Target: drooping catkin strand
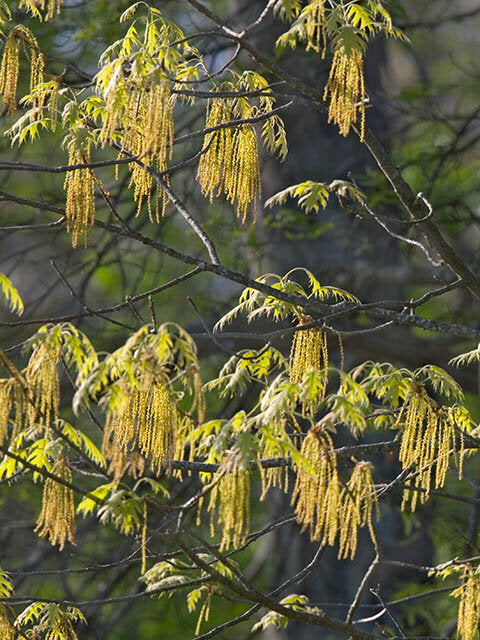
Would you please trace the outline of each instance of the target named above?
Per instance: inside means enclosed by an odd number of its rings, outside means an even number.
[[[333,122],[339,126],[340,135],[347,136],[352,125],[356,124],[360,114],[360,136],[363,141],[365,122],[365,112],[366,92],[363,71],[363,53],[355,48],[348,55],[343,47],[335,52],[328,80],[323,97],[325,101],[329,101],[329,122]]]
[[[165,213],[167,204],[169,199],[165,191],[157,187],[155,194],[155,216],[152,207],[152,194],[154,187],[154,179],[145,167],[150,165],[159,173],[165,172],[168,168],[167,163],[172,154],[174,131],[173,106],[169,82],[163,82],[148,89],[135,89],[131,90],[124,126],[124,147],[135,156],[140,156],[143,166],[136,163],[129,164],[131,175],[129,187],[134,189],[134,199],[138,203],[137,216],[146,198],[149,217],[151,221],[155,219],[158,223]],[[163,178],[168,186],[170,184],[168,174]]]
[[[348,483],[342,490],[340,498],[340,511],[339,518],[341,523],[339,541],[339,558],[354,558],[358,540],[358,529],[367,526],[375,543],[375,537],[372,520],[374,513],[379,517],[379,507],[377,495],[372,477],[372,466],[370,462],[360,461],[356,465]]]
[[[72,235],[72,246],[76,247],[83,236],[84,246],[88,245],[89,234],[95,220],[95,214],[94,177],[91,169],[83,168],[67,172],[64,184],[64,188],[67,194],[66,205],[67,229]],[[68,146],[69,155],[68,160],[68,165],[87,164],[91,162],[90,142],[80,147],[74,139]]]
[[[466,564],[463,573],[461,586],[451,592],[451,596],[460,598],[457,626],[457,637],[461,640],[474,640],[477,636],[478,629],[480,621],[480,579],[478,567],[475,571],[470,564]]]
[[[15,114],[17,107],[17,89],[19,69],[19,40],[14,29],[9,35],[5,44],[0,72],[0,92],[3,98],[3,105],[2,112],[6,111],[9,116]]]
[[[13,402],[13,391],[14,383],[13,379],[2,379],[0,382],[0,445],[4,444],[8,437],[8,431],[10,418]]]
[[[15,629],[8,617],[6,608],[3,602],[0,606],[0,638],[3,640],[15,640]]]
[[[63,551],[66,541],[75,544],[74,533],[74,517],[75,511],[73,490],[49,477],[45,480],[41,511],[34,531],[38,533],[39,537],[47,537],[52,545],[59,545],[59,549]],[[57,461],[52,469],[52,474],[70,483],[72,482],[72,474],[63,457]]]
[[[148,519],[148,509],[146,500],[144,500],[143,505],[143,519],[141,541],[141,548],[142,558],[141,571],[141,575],[145,575],[147,568],[147,546],[146,548],[147,541]]]
[[[195,424],[189,416],[185,415],[178,419],[174,444],[173,459],[175,460],[182,461],[187,459],[187,449],[188,451],[188,461],[194,461],[195,457],[195,441],[192,439],[187,441],[189,434],[195,429]],[[175,469],[172,474],[175,477],[181,480],[183,479],[183,473],[181,469]],[[189,470],[188,475],[192,475]]]
[[[120,406],[108,412],[105,430],[103,449],[105,457],[111,460],[115,458],[115,449],[119,448],[126,454],[136,449],[146,458],[150,459],[151,467],[157,470],[166,465],[173,455],[177,420],[175,407],[171,399],[168,390],[163,382],[148,377],[140,382],[139,389],[126,392],[126,396]]]
[[[9,34],[6,40],[0,70],[0,93],[3,98],[3,103],[2,112],[7,112],[7,115],[14,115],[17,109],[17,90],[19,71],[19,64],[20,44],[23,42],[30,55],[30,92],[32,92],[37,85],[43,82],[43,76],[44,60],[43,55],[40,50],[36,39],[28,28],[22,25],[17,25]]]
[[[26,378],[33,396],[32,406],[28,410],[31,425],[38,424],[47,430],[49,428],[51,421],[56,422],[59,415],[60,391],[60,386],[57,368],[57,364],[59,360],[59,354],[58,350],[52,349],[45,344],[41,344],[33,352],[26,370]]]
[[[447,410],[439,408],[433,400],[429,398],[424,389],[412,392],[410,396],[402,408],[397,421],[397,427],[402,428],[402,437],[399,458],[404,469],[411,466],[415,469],[414,487],[422,489],[422,492],[406,489],[403,496],[402,509],[410,501],[410,510],[415,511],[418,500],[422,503],[428,499],[433,479],[435,488],[443,487],[445,481],[451,453],[456,454],[457,450],[457,433],[454,408]],[[460,453],[459,472],[461,475],[463,456],[463,437],[460,429]],[[432,472],[435,464],[435,473]]]
[[[226,127],[206,134],[204,142],[205,153],[201,156],[197,173],[203,195],[213,201],[213,198],[223,192],[230,203],[235,206],[237,216],[245,223],[250,206],[253,206],[253,219],[256,217],[257,203],[261,195],[261,181],[260,177],[257,138],[255,130],[251,125],[243,124],[232,131],[232,127]],[[212,127],[230,122],[233,118],[233,100],[214,99],[211,104],[207,115],[206,128]]]
[[[328,433],[323,429],[316,427],[309,431],[302,444],[301,454],[310,466],[297,465],[296,470],[296,480],[292,498],[292,505],[295,505],[295,513],[297,520],[302,526],[302,531],[308,528],[311,540],[321,540],[322,544],[331,545],[335,543],[339,528],[339,482],[336,457],[334,451],[333,443]]]
[[[58,99],[59,93],[62,83],[61,78],[57,77],[54,81],[52,90],[51,90],[48,101],[48,109],[52,123],[51,126],[52,131],[56,131],[58,120]]]
[[[215,531],[214,522],[215,511],[217,511],[217,520],[222,529],[222,536],[220,546],[220,552],[231,547],[237,547],[243,544],[248,536],[250,524],[250,470],[235,468],[223,474],[218,482],[212,488],[208,507],[211,517],[210,525],[212,537]],[[219,500],[219,505],[217,510],[217,500]]]
[[[327,30],[326,25],[326,17],[324,0],[314,0],[310,3],[305,26],[305,33],[307,41],[306,51],[313,50],[318,53],[322,52],[322,57],[324,57],[327,43],[326,38],[326,34]]]

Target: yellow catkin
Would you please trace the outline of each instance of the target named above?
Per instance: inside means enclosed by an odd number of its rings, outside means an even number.
[[[439,408],[433,400],[429,398],[424,388],[414,390],[403,407],[397,421],[397,427],[402,428],[402,437],[399,458],[404,469],[411,467],[415,469],[415,475],[412,490],[406,489],[403,497],[402,510],[410,500],[410,510],[414,511],[419,499],[422,504],[428,499],[432,483],[436,489],[444,485],[451,453],[456,454],[457,450],[457,430],[454,411]],[[463,456],[463,437],[460,437],[460,454],[459,473],[461,476]]]
[[[217,131],[206,134],[204,142],[204,147],[205,151],[200,158],[197,174],[197,178],[200,183],[202,192],[205,197],[209,198],[210,202],[223,191],[223,165],[224,159],[233,152],[232,131],[230,127],[222,128]],[[224,100],[220,99],[216,99],[210,104],[206,120],[206,128],[212,127],[229,122],[231,118],[232,101],[228,99]]]
[[[30,419],[31,427],[35,424],[48,429],[52,421],[55,423],[59,416],[60,390],[60,386],[57,368],[57,364],[59,360],[59,354],[58,350],[50,349],[46,344],[42,344],[35,349],[30,359],[26,372],[26,377],[30,390],[33,395],[32,405],[28,412]]]
[[[342,490],[340,501],[341,506],[339,515],[341,523],[339,541],[339,558],[354,558],[356,551],[358,539],[358,529],[367,526],[374,541],[375,537],[372,520],[374,512],[378,520],[379,512],[378,499],[372,477],[372,464],[362,461],[357,463],[348,483]]]
[[[273,437],[265,437],[262,433],[259,448],[259,458],[269,458],[282,457],[284,450],[281,446],[285,443],[291,445],[291,440],[286,430],[287,421],[284,417],[280,419],[272,421],[268,426],[268,431]],[[288,493],[289,487],[289,466],[282,467],[278,466],[270,468],[265,468],[259,464],[262,489],[260,497],[261,501],[265,500],[267,494],[270,488],[277,487],[285,493]]]
[[[185,415],[178,420],[174,445],[173,458],[175,460],[182,461],[186,460],[190,461],[194,461],[195,457],[195,443],[193,439],[189,440],[188,439],[189,434],[194,430],[195,425],[192,419],[189,416]],[[181,480],[183,479],[183,473],[181,469],[177,469],[173,471],[173,476]],[[191,475],[190,470],[187,475]]]
[[[47,537],[52,545],[59,545],[59,549],[63,550],[66,542],[75,543],[74,534],[74,517],[75,511],[73,490],[49,477],[45,480],[41,512],[38,518],[35,530],[40,537]],[[72,474],[64,459],[59,459],[52,468],[52,473],[67,482],[72,483]]]
[[[111,413],[107,418],[105,426],[102,448],[102,453],[105,459],[109,464],[107,471],[112,477],[115,482],[119,482],[126,473],[135,479],[143,476],[146,466],[145,460],[138,452],[134,451],[125,452],[122,447],[121,443],[117,437],[117,432],[114,430],[115,422]]]
[[[249,532],[250,522],[250,471],[246,469],[236,469],[223,473],[218,483],[213,486],[208,507],[211,517],[210,527],[212,536],[214,535],[214,515],[217,510],[216,504],[219,499],[217,519],[222,531],[222,536],[220,546],[220,551],[233,547],[238,547],[245,542]]]
[[[261,196],[261,184],[259,164],[257,138],[255,130],[251,125],[244,124],[232,131],[232,127],[224,127],[206,134],[204,142],[205,153],[202,154],[198,168],[197,175],[203,195],[213,201],[213,198],[223,192],[230,203],[235,206],[237,215],[244,223],[247,217],[249,209],[253,207],[253,218],[256,218],[257,203]],[[211,104],[207,115],[206,128],[213,127],[230,122],[233,117],[233,100],[215,99]]]
[[[336,457],[333,451],[334,447],[330,435],[323,429],[316,427],[309,431],[302,444],[301,453],[310,467],[300,465],[296,467],[296,480],[292,498],[292,505],[295,505],[295,513],[297,520],[302,526],[302,531],[308,528],[312,540],[321,540],[323,544],[334,545],[339,529],[339,482]]]
[[[164,82],[147,89],[131,89],[130,96],[124,122],[124,148],[135,156],[140,156],[143,166],[136,163],[130,163],[131,177],[129,187],[134,189],[134,198],[138,205],[137,211],[138,215],[146,199],[149,219],[159,221],[165,213],[169,198],[163,189],[157,188],[155,195],[155,215],[152,206],[152,195],[154,187],[154,180],[151,174],[143,167],[150,166],[160,173],[165,172],[168,168],[167,163],[172,154],[174,131],[173,106],[169,82]],[[165,183],[170,184],[168,174],[164,177]]]
[[[360,113],[360,136],[363,141],[365,122],[365,114],[366,92],[363,71],[363,53],[355,48],[348,55],[342,47],[335,52],[327,84],[324,93],[324,100],[329,102],[329,122],[333,121],[339,128],[341,135],[347,136],[352,125],[356,124]]]
[[[315,327],[307,329],[296,331],[292,343],[290,354],[290,381],[297,384],[302,382],[305,373],[314,370],[320,374],[320,383],[314,401],[314,405],[323,400],[326,394],[328,379],[328,353],[327,336],[325,331]],[[299,326],[312,322],[311,316],[301,316],[299,319]],[[309,404],[308,400],[303,400],[303,413],[306,414]]]
[[[285,493],[288,493],[289,487],[289,470],[287,466],[283,467],[279,467],[265,468],[260,465],[261,489],[260,501],[264,501],[270,489],[277,487]]]
[[[95,220],[95,213],[94,178],[93,173],[88,167],[67,172],[64,184],[66,192],[66,207],[67,229],[72,235],[72,246],[76,247],[83,236],[84,246],[88,246],[89,231]],[[91,162],[90,144],[88,143],[80,147],[75,139],[68,146],[69,155],[68,160],[69,165],[87,164]]]
[[[305,33],[307,41],[306,51],[313,50],[318,53],[321,52],[324,58],[327,43],[326,38],[326,34],[327,30],[326,25],[326,17],[324,0],[313,0],[309,6],[309,10],[305,24]]]
[[[30,92],[32,92],[37,85],[43,82],[44,59],[38,45],[37,41],[29,29],[22,25],[17,25],[9,34],[6,40],[0,70],[0,93],[3,98],[3,103],[2,112],[6,111],[8,115],[14,115],[17,109],[17,90],[19,71],[19,62],[20,44],[23,42],[30,56]]]
[[[312,369],[319,372],[323,371],[325,375],[324,386],[324,393],[326,386],[326,379],[328,363],[328,355],[326,333],[320,329],[314,327],[308,329],[296,331],[293,338],[290,354],[290,381],[293,383],[300,383],[303,379],[304,373]],[[301,316],[297,326],[302,326],[314,320],[309,316]]]
[[[9,620],[7,613],[6,608],[4,604],[0,604],[0,638],[3,640],[14,640],[16,634],[15,629],[13,625]]]
[[[9,35],[5,44],[0,72],[0,92],[3,98],[3,105],[2,112],[7,112],[7,115],[14,115],[17,109],[17,89],[19,69],[19,40],[14,29]]]
[[[105,98],[105,108],[103,117],[102,126],[99,136],[102,148],[111,140],[116,130],[119,128],[123,97],[126,91],[126,86],[123,76],[118,77],[116,82],[108,92]]]
[[[145,575],[147,568],[147,542],[148,520],[148,511],[146,499],[143,503],[143,520],[141,542],[142,563],[141,566],[141,575]]]
[[[11,379],[2,379],[0,382],[0,445],[3,445],[8,438],[10,417],[13,403],[13,392],[14,381]]]
[[[58,99],[59,93],[62,83],[61,78],[57,77],[54,81],[53,87],[50,93],[48,101],[48,109],[51,119],[51,127],[52,131],[56,131],[58,120]]]
[[[477,636],[478,629],[480,621],[480,577],[478,574],[478,568],[474,571],[470,564],[466,564],[464,569],[461,586],[450,594],[455,597],[460,597],[457,626],[457,637],[461,640],[474,640]]]
[[[256,132],[251,125],[243,125],[235,130],[233,137],[233,153],[231,157],[225,158],[224,167],[225,194],[229,202],[236,207],[236,215],[245,223],[250,206],[253,206],[253,217],[255,221],[257,210],[257,203],[261,196],[261,182],[259,170],[259,164]]]
[[[137,449],[142,456],[149,459],[152,468],[159,470],[163,467],[172,459],[175,443],[176,425],[177,421],[176,410],[165,384],[148,376],[140,383],[139,388],[132,391],[127,391],[124,401],[119,406],[108,412],[105,429],[103,445],[103,453],[107,460],[111,460],[111,467],[117,476],[122,473],[121,466],[127,463],[127,458],[118,458],[118,449],[125,455]]]

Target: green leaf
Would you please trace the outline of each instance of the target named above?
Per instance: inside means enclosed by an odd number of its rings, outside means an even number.
[[[24,308],[23,302],[17,290],[9,279],[4,274],[0,273],[0,288],[4,295],[9,306],[11,310],[19,315],[23,314]]]

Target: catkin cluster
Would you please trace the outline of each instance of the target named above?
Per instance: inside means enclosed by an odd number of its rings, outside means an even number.
[[[226,472],[221,471],[221,477],[213,486],[210,495],[208,510],[211,516],[210,523],[212,537],[215,532],[214,519],[217,512],[217,519],[222,528],[222,536],[220,546],[220,551],[233,547],[237,547],[243,544],[248,536],[250,524],[250,470],[235,468]],[[219,505],[217,510],[217,503],[219,499]]]
[[[20,45],[23,42],[30,57],[30,92],[32,93],[37,85],[43,82],[44,58],[39,48],[37,41],[29,29],[21,25],[17,25],[9,34],[6,40],[0,70],[0,93],[3,98],[3,103],[2,112],[7,112],[7,115],[14,115],[17,109],[17,90],[19,71],[19,61]]]
[[[343,47],[335,52],[323,98],[329,102],[329,122],[333,122],[339,126],[340,135],[347,136],[352,125],[356,124],[360,113],[360,136],[363,141],[365,125],[365,112],[366,92],[363,71],[363,53],[355,48],[348,55]]]
[[[27,412],[28,402],[27,393],[21,384],[14,378],[0,379],[0,443],[2,446],[9,436],[9,424],[12,424],[11,440],[14,441],[22,430],[24,423],[24,417]]]
[[[118,406],[108,412],[107,416],[102,449],[104,457],[111,462],[112,468],[118,474],[121,467],[129,461],[133,472],[138,466],[138,460],[131,458],[130,454],[137,449],[143,457],[150,458],[152,467],[158,470],[172,458],[175,440],[176,422],[176,412],[168,391],[164,383],[155,379],[151,376],[146,376],[140,383],[138,389],[125,391],[125,397]],[[119,457],[119,449],[125,457]]]
[[[318,53],[322,52],[322,57],[324,57],[327,43],[326,37],[327,33],[326,17],[324,0],[313,0],[309,6],[309,10],[305,24],[305,34],[307,42],[306,51],[313,50]]]
[[[0,605],[0,637],[3,640],[15,640],[15,628],[9,620],[5,606],[2,602]]]
[[[415,468],[414,488],[421,488],[421,492],[414,490],[405,490],[403,498],[402,509],[410,499],[410,510],[415,511],[418,500],[422,503],[428,499],[433,478],[435,489],[444,485],[451,453],[456,453],[456,443],[457,439],[454,412],[439,408],[433,400],[429,398],[424,388],[412,392],[408,400],[401,409],[396,425],[402,429],[402,437],[399,458],[404,469],[411,466]],[[463,449],[463,438],[460,438],[460,477],[462,471]],[[435,473],[432,472],[435,464]]]
[[[66,542],[75,543],[74,534],[74,517],[75,511],[73,490],[49,477],[45,481],[43,492],[41,512],[38,518],[35,530],[40,537],[47,537],[52,545],[58,544],[61,551],[64,547]],[[52,469],[52,473],[67,482],[72,483],[72,473],[62,457],[55,464]]]
[[[336,458],[331,438],[325,430],[319,427],[314,427],[309,431],[302,444],[301,454],[308,464],[296,467],[296,480],[292,498],[297,520],[302,526],[302,531],[308,528],[311,540],[319,540],[324,545],[333,546],[339,540],[338,558],[354,557],[356,551],[358,538],[358,529],[367,526],[374,540],[372,519],[375,511],[378,516],[378,500],[372,478],[371,464],[363,461],[357,463],[348,483],[341,490]]]
[[[479,570],[474,570],[470,564],[466,564],[464,569],[461,586],[450,594],[455,597],[460,597],[457,626],[457,637],[461,640],[473,640],[476,638],[480,622],[480,581]]]
[[[256,132],[252,126],[248,124],[237,126],[233,131],[231,127],[223,127],[216,131],[206,134],[204,142],[205,151],[201,157],[197,173],[203,195],[213,201],[214,197],[224,193],[229,202],[236,207],[236,214],[244,223],[251,205],[255,219],[257,202],[261,196],[261,183],[259,169],[258,149]],[[206,121],[206,128],[214,127],[228,123],[232,120],[234,104],[231,99],[214,99],[210,105]]]
[[[59,415],[60,391],[60,386],[57,368],[57,364],[59,360],[59,349],[55,349],[43,343],[35,349],[30,359],[26,372],[26,378],[30,391],[33,395],[33,400],[27,408],[27,412],[31,426],[36,424],[48,431],[51,421],[56,422]]]
[[[379,508],[378,499],[372,476],[372,466],[370,462],[359,461],[356,465],[348,483],[342,490],[340,499],[341,507],[339,515],[341,525],[339,539],[339,558],[354,558],[358,541],[358,529],[367,526],[374,541],[375,539],[372,520],[374,512],[378,520],[379,514]]]
[[[155,214],[152,208],[152,195],[154,187],[154,179],[145,167],[152,166],[160,173],[167,171],[167,160],[171,158],[174,133],[173,106],[169,82],[163,82],[152,87],[148,90],[138,88],[131,90],[125,119],[123,144],[126,150],[133,155],[140,156],[142,164],[133,162],[129,165],[131,173],[129,188],[133,188],[135,200],[138,204],[137,216],[140,211],[144,201],[146,200],[150,220],[159,222],[160,217],[164,215],[168,201],[168,197],[164,190],[157,188],[155,195]],[[114,112],[109,116],[108,99],[106,118],[110,128],[116,128],[111,123],[115,117]],[[167,175],[164,179],[167,185],[170,183]]]
[[[319,374],[319,382],[314,401],[314,405],[323,400],[325,396],[328,382],[328,353],[327,336],[324,330],[314,327],[308,329],[296,331],[292,342],[290,354],[290,381],[293,383],[301,383],[306,373],[313,370]],[[314,320],[309,316],[301,316],[299,320],[299,327]],[[310,403],[314,399],[310,398],[302,401],[304,415],[305,415]]]
[[[95,213],[94,178],[92,170],[88,168],[82,168],[67,172],[64,184],[67,196],[66,203],[67,231],[72,233],[72,246],[76,247],[81,237],[87,247],[90,229],[95,220]],[[90,143],[80,146],[75,139],[70,142],[68,149],[69,154],[68,161],[69,165],[87,164],[91,162]]]
[[[324,373],[323,397],[326,389],[327,379],[328,355],[326,332],[314,327],[308,329],[296,331],[292,342],[290,353],[290,381],[293,383],[300,383],[303,379],[304,373],[311,369]],[[314,320],[309,316],[301,316],[297,326],[302,326]]]
[[[324,429],[314,428],[309,431],[302,444],[301,454],[307,462],[310,468],[301,465],[296,468],[296,480],[292,498],[292,505],[295,505],[295,512],[297,520],[302,526],[302,531],[309,527],[311,540],[321,540],[322,544],[333,545],[337,536],[339,525],[338,514],[340,506],[340,495],[337,463],[332,440],[328,433]]]

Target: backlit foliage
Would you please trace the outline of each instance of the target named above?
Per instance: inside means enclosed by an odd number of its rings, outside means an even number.
[[[86,619],[82,613],[78,608],[71,606],[63,608],[59,604],[43,602],[35,602],[29,606],[19,615],[15,621],[15,625],[20,628],[24,636],[34,638],[42,637],[46,640],[79,640],[74,628],[80,623],[86,624]]]
[[[0,288],[11,310],[19,315],[23,314],[24,307],[23,302],[17,290],[13,285],[9,278],[7,278],[4,274],[0,273]]]
[[[23,7],[30,11],[35,17],[42,17],[41,11],[46,11],[44,15],[45,20],[49,20],[59,14],[64,0],[20,0],[19,8]]]
[[[48,538],[52,545],[59,545],[59,550],[63,549],[67,541],[73,544],[75,543],[74,528],[74,515],[75,511],[73,490],[50,477],[46,478],[44,486],[41,511],[35,529],[39,536]],[[72,474],[64,459],[60,458],[52,468],[52,474],[68,483],[72,484]]]
[[[128,561],[137,562],[147,592],[166,593],[192,580],[187,597],[188,611],[197,613],[197,636],[223,586],[217,575],[237,580],[235,561],[229,557],[257,536],[249,531],[251,499],[268,500],[275,489],[287,494],[300,530],[324,546],[337,546],[338,559],[354,559],[361,529],[367,530],[377,551],[374,523],[379,516],[384,468],[338,449],[336,440],[361,438],[379,429],[388,446],[388,465],[401,467],[402,506],[414,510],[444,485],[453,461],[461,478],[468,437],[477,429],[458,384],[443,370],[431,364],[412,371],[388,363],[364,362],[345,372],[341,330],[327,326],[325,317],[366,310],[355,295],[339,287],[322,284],[313,272],[298,266],[282,276],[271,272],[250,281],[237,275],[231,280],[251,284],[214,328],[218,333],[244,313],[249,324],[259,320],[278,323],[263,344],[230,352],[216,374],[206,365],[209,380],[203,385],[196,342],[179,324],[157,321],[152,297],[150,325],[136,313],[139,324],[124,339],[112,333],[109,352],[97,352],[88,338],[70,323],[46,324],[24,343],[18,366],[0,349],[0,445],[5,456],[0,463],[0,481],[9,487],[18,480],[43,481],[42,504],[34,532],[63,551],[68,541],[74,545],[74,489],[83,495],[76,512],[133,539],[137,548]],[[210,70],[211,53],[204,60],[193,39],[154,7],[140,1],[127,8],[121,18],[123,35],[102,53],[95,71],[78,83],[70,81],[76,65],[60,72],[57,59],[43,51],[29,27],[11,24],[9,7],[0,0],[0,27],[4,41],[0,75],[3,116],[11,117],[24,110],[7,132],[13,143],[31,142],[48,133],[67,150],[65,223],[74,248],[88,245],[93,226],[118,232],[139,241],[153,249],[158,241],[140,235],[147,221],[161,223],[170,202],[185,215],[171,187],[170,173],[197,162],[195,188],[212,203],[223,197],[240,221],[255,220],[261,198],[260,145],[282,162],[289,152],[278,100],[293,95],[274,91],[277,81],[269,62],[264,73],[243,69],[244,57],[219,70]],[[369,40],[379,35],[402,38],[382,0],[280,0],[265,7],[289,23],[277,42],[279,57],[283,48],[303,46],[307,56],[324,59],[326,82],[323,91],[329,118],[345,137],[354,129],[364,141],[369,98],[363,71]],[[306,179],[273,195],[264,206],[283,206],[290,197],[307,213],[323,210],[336,198],[341,207],[362,209],[368,200],[353,181],[336,179],[329,183]],[[76,624],[85,620],[79,610],[36,601],[17,617],[14,624],[31,640],[76,640]],[[460,598],[458,633],[461,640],[473,640],[480,620],[480,577],[468,563],[462,567],[462,585],[451,594]],[[195,513],[200,530],[196,557],[177,550],[174,562],[158,559],[155,543],[185,538]],[[101,164],[129,186],[139,220],[124,220],[125,200],[112,198],[95,171]],[[63,0],[21,0],[14,7],[27,10],[29,19],[55,20]],[[0,274],[2,300],[14,314],[24,311],[20,294],[7,276]],[[292,611],[323,616],[303,595],[291,594],[275,602]],[[197,140],[194,156],[176,164],[175,121],[180,114],[181,142]],[[286,626],[288,617],[270,609],[252,630]],[[0,638],[16,639],[9,606],[0,605]],[[95,187],[113,219],[95,219]],[[468,364],[480,360],[480,348],[455,357],[452,364]],[[7,603],[13,592],[7,575],[0,571],[0,595]],[[28,93],[17,99],[25,59],[29,66]],[[201,271],[221,271],[224,267],[197,260],[191,253],[189,260]],[[203,516],[210,521],[210,537],[218,539],[218,546],[202,541]],[[281,333],[291,339],[290,353],[271,346]],[[182,133],[194,120],[206,124],[199,131]],[[96,154],[110,155],[118,161],[96,162]],[[233,42],[243,36],[218,29]],[[394,434],[388,444],[383,435],[391,430]]]

